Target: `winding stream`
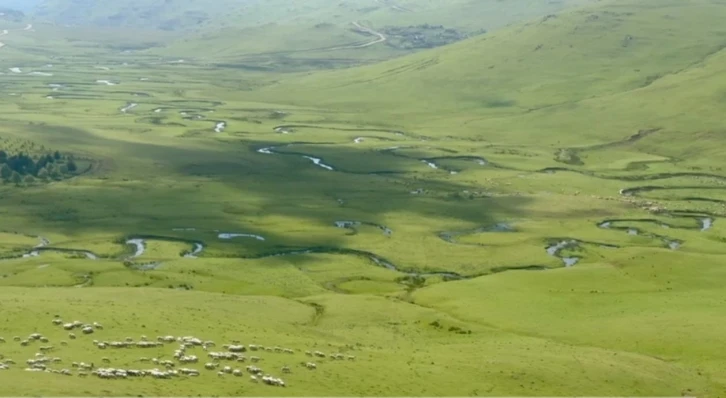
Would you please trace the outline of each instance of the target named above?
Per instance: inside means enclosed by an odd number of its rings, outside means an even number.
[[[198,258],[198,255],[203,251],[204,247],[205,246],[201,243],[194,243],[194,246],[192,252],[186,254],[185,253],[183,257],[188,258]]]
[[[136,103],[129,103],[129,104],[120,109],[120,110],[122,113],[126,113],[130,110],[134,108],[139,105]]]
[[[571,267],[575,265],[579,262],[581,258],[576,256],[571,256],[567,257],[561,256],[561,252],[565,249],[575,248],[579,247],[579,242],[575,240],[565,240],[552,244],[546,247],[547,253],[551,256],[560,258],[563,262],[566,267]]]
[[[322,162],[322,159],[310,156],[304,155],[302,157],[310,160],[316,165],[320,167],[330,171],[334,171],[335,170],[333,167]]]
[[[145,251],[145,241],[142,239],[134,238],[136,239],[128,239],[125,243],[127,244],[125,245],[130,245],[135,246],[135,253],[129,257],[128,256],[129,259],[136,258],[142,255]]]
[[[254,234],[242,233],[219,233],[218,236],[219,239],[229,240],[237,237],[252,238],[261,241],[265,241],[265,238],[259,235]]]
[[[338,228],[350,230],[354,235],[358,232],[356,228],[364,225],[371,226],[380,229],[385,235],[390,237],[393,231],[389,228],[383,225],[378,224],[369,222],[355,221],[335,221],[334,225]]]
[[[683,242],[666,236],[652,233],[645,233],[639,229],[631,226],[620,226],[614,225],[615,223],[628,222],[637,222],[652,223],[666,229],[672,228],[673,226],[654,219],[613,219],[601,222],[597,224],[598,228],[607,229],[621,230],[632,236],[644,236],[652,239],[661,240],[666,247],[672,250],[677,250],[682,246]],[[689,229],[686,227],[682,227],[682,229]]]

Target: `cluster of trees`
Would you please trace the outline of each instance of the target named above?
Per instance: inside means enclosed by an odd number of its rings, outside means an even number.
[[[6,151],[0,150],[0,177],[5,182],[9,182],[19,185],[22,183],[32,184],[39,180],[45,181],[52,180],[61,180],[67,175],[76,173],[78,168],[74,160],[61,154],[57,151],[52,154],[49,154],[33,157],[22,152],[14,155],[9,155]]]

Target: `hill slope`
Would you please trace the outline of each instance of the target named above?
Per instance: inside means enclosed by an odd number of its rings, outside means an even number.
[[[117,3],[94,0],[45,0],[36,10],[35,15],[61,24],[79,24],[170,29],[194,29],[205,26],[212,29],[222,27],[246,28],[273,23],[304,23],[308,24],[323,23],[345,24],[361,19],[377,25],[398,25],[414,23],[433,23],[472,30],[496,28],[512,21],[559,10],[572,5],[589,3],[593,0],[567,0],[556,2],[545,2],[526,0],[508,1],[506,7],[498,0],[430,0],[426,1],[358,0],[347,0],[336,2],[317,0],[302,2],[291,2],[287,0],[222,0],[211,2],[196,0],[134,0]]]
[[[674,80],[663,78],[672,75],[693,78],[708,62],[717,62],[719,53],[726,45],[726,28],[714,22],[726,16],[726,1],[695,0],[686,8],[680,0],[652,1],[612,1],[595,6],[566,12],[555,18],[548,17],[442,48],[423,52],[376,65],[346,70],[314,74],[295,79],[287,79],[266,90],[273,96],[293,92],[297,95],[288,98],[294,104],[316,104],[341,109],[356,109],[379,115],[384,119],[416,115],[420,127],[435,130],[460,122],[457,115],[466,115],[466,123],[458,126],[460,134],[486,135],[489,139],[523,139],[521,135],[512,136],[511,131],[532,131],[531,139],[543,139],[538,134],[546,128],[557,132],[556,141],[566,134],[573,138],[587,134],[591,137],[615,134],[631,134],[644,126],[644,122],[629,123],[624,130],[590,132],[594,129],[612,127],[607,125],[592,126],[587,115],[603,104],[613,105],[635,98],[656,100],[661,104],[645,111],[654,102],[644,102],[629,110],[629,115],[641,110],[637,118],[652,120],[653,112],[669,112],[659,117],[680,115],[674,106],[682,100],[674,93],[664,98],[653,91]],[[623,128],[627,120],[600,110],[599,118]],[[689,84],[680,84],[678,90],[690,91]]]

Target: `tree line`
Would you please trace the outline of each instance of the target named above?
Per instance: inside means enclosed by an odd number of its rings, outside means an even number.
[[[78,168],[73,158],[64,155],[57,151],[51,154],[47,154],[34,157],[22,152],[14,155],[9,155],[5,150],[0,150],[0,177],[5,183],[9,182],[19,185],[22,183],[32,184],[38,179],[43,181],[56,180],[61,180],[67,175],[77,173]]]

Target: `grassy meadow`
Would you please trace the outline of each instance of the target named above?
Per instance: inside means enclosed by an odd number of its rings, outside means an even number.
[[[550,8],[526,20],[458,43],[377,63],[372,61],[398,54],[376,47],[332,50],[329,55],[370,65],[290,73],[291,69],[274,61],[263,67],[220,66],[199,54],[215,51],[222,58],[239,56],[226,33],[177,42],[166,31],[150,36],[123,28],[111,31],[22,24],[8,25],[0,52],[0,150],[16,153],[40,147],[73,155],[84,167],[71,179],[0,185],[0,317],[0,364],[0,395],[147,396],[213,395],[292,396],[723,396],[726,392],[726,350],[722,347],[726,242],[726,174],[723,169],[723,83],[726,1],[612,0],[590,3],[545,18]],[[295,353],[247,352],[248,362],[220,361],[243,372],[242,377],[203,368],[211,360],[200,346],[188,349],[200,362],[175,366],[199,369],[200,377],[104,379],[82,373],[72,362],[127,369],[163,368],[140,358],[171,359],[178,342],[152,348],[98,349],[92,341],[139,341],[142,335],[155,342],[158,336],[192,336],[216,342],[215,352],[234,342],[292,349]],[[257,53],[328,47],[362,40],[347,30],[335,38],[289,22],[264,47],[255,38],[266,30],[258,26],[238,42]],[[400,14],[434,12],[442,2],[378,1],[376,28]],[[52,370],[69,369],[72,375],[26,371],[26,361],[49,344]],[[104,327],[74,338],[52,322],[56,315],[65,322],[101,323]],[[286,381],[285,389],[252,381],[248,364]],[[32,333],[42,333],[50,342],[20,343]],[[143,50],[152,43],[174,43],[163,49]],[[322,351],[325,357],[309,357],[304,351]],[[355,358],[331,359],[334,352]],[[459,0],[460,10],[474,5]]]

